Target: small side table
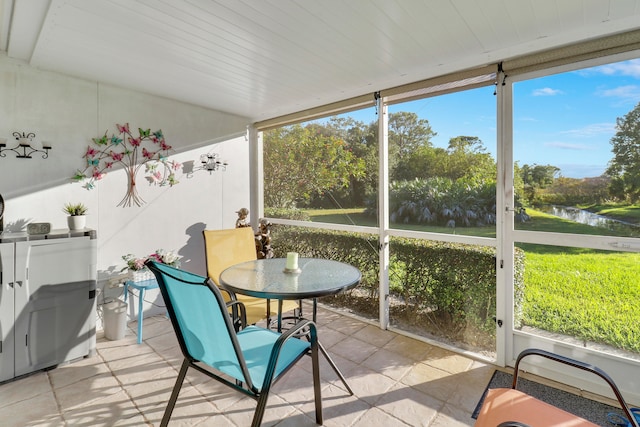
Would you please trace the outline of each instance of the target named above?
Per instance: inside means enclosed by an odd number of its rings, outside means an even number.
[[[127,302],[128,292],[129,287],[139,290],[138,324],[137,331],[137,342],[139,345],[142,341],[143,315],[143,308],[144,294],[146,290],[160,288],[155,278],[154,278],[142,281],[136,282],[128,280],[124,282],[124,301]]]

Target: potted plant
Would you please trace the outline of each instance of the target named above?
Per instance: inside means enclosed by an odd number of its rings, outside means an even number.
[[[86,222],[86,213],[88,209],[84,204],[80,203],[72,204],[74,203],[68,203],[64,205],[63,211],[69,215],[67,219],[68,221],[68,226],[70,230],[81,230],[85,228]]]
[[[138,258],[131,254],[124,255],[122,258],[127,264],[121,271],[127,270],[129,281],[137,282],[151,279],[155,277],[153,273],[145,267],[145,262],[149,259],[178,268],[180,267],[180,259],[183,257],[172,251],[168,251],[161,249],[159,249],[147,257]]]

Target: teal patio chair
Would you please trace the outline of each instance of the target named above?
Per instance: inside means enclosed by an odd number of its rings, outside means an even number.
[[[322,424],[322,408],[320,386],[317,333],[315,324],[309,320],[301,320],[292,328],[281,334],[277,332],[256,326],[243,327],[237,333],[228,310],[229,305],[237,305],[244,319],[243,305],[237,301],[225,302],[218,288],[210,279],[149,260],[146,265],[155,274],[184,358],[160,426],[167,426],[187,372],[190,367],[256,400],[257,406],[251,427],[257,427],[261,424],[271,386],[305,355],[310,354],[312,362],[312,371],[315,399],[316,424]],[[295,337],[303,332],[307,339]]]

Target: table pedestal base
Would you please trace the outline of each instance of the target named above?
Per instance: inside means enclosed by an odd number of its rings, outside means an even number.
[[[318,339],[318,346],[321,352],[324,356],[334,371],[338,376],[346,388],[350,395],[354,395],[354,393],[347,382],[346,379],[341,372],[329,355],[323,345],[322,345]]]
[[[318,345],[319,349],[329,364],[342,382],[351,396],[355,394],[347,382],[346,379],[330,356],[318,338]],[[282,300],[278,300],[278,308],[277,331],[281,333],[282,331],[282,321],[285,319],[294,319],[296,322],[304,319],[302,309],[302,303],[300,300],[299,310],[296,316],[282,317]],[[317,299],[313,298],[312,320],[316,324],[317,312]]]

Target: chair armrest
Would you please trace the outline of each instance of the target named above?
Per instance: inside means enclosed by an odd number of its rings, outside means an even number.
[[[600,377],[610,386],[627,418],[630,422],[632,427],[640,427],[637,421],[612,378],[605,372],[596,366],[543,350],[533,348],[522,351],[517,358],[514,370],[512,389],[516,389],[519,369],[519,365],[522,359],[528,356],[535,355],[547,358],[556,362],[574,367],[594,374]]]
[[[237,332],[247,326],[246,315],[246,307],[241,301],[233,300],[225,304],[227,308],[231,308],[232,315],[231,318],[234,328]],[[238,315],[238,307],[240,312]]]
[[[232,291],[226,289],[220,286],[218,286],[218,288],[224,296],[224,294],[227,294],[230,300],[237,300],[237,298],[236,294]]]
[[[317,327],[313,321],[304,319],[298,322],[284,333],[281,334],[276,341],[273,346],[265,374],[263,386],[263,391],[267,384],[272,382],[279,354],[285,342],[291,338],[295,338],[294,335],[308,327],[308,334],[310,338],[311,350],[313,352],[318,352]]]
[[[302,331],[304,328],[309,327],[310,342],[317,342],[317,328],[315,324],[312,320],[304,319],[297,322],[293,327],[289,328],[286,332],[282,333],[275,345],[274,349],[283,345],[286,340],[298,333]],[[281,341],[280,345],[277,343]]]

